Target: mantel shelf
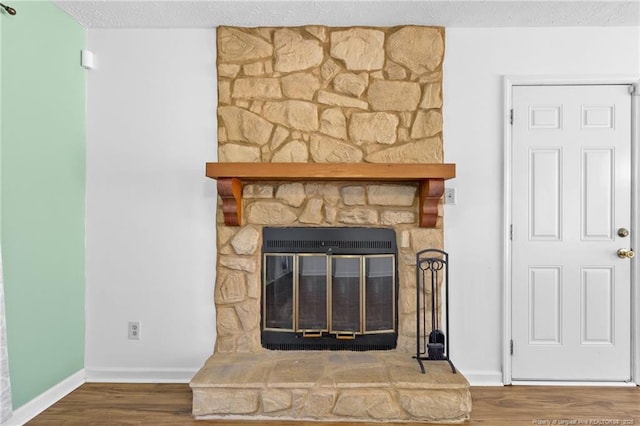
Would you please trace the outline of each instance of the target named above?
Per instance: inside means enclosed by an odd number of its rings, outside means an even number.
[[[222,197],[224,221],[227,226],[241,226],[242,189],[245,182],[258,181],[350,181],[391,182],[415,182],[419,183],[420,227],[435,227],[438,213],[438,203],[444,192],[444,180],[455,178],[455,164],[430,163],[430,164],[364,163],[206,163],[206,176],[217,180],[218,194]]]

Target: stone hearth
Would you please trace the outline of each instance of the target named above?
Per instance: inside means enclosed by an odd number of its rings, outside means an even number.
[[[460,422],[468,419],[471,408],[471,399],[467,382],[461,374],[452,374],[447,362],[427,363],[427,375],[420,374],[416,361],[406,354],[394,351],[342,352],[317,352],[267,351],[259,354],[217,354],[211,357],[191,382],[194,398],[194,416],[199,419],[226,418],[242,418],[291,420]]]
[[[452,374],[446,362],[428,362],[425,376],[414,359],[416,340],[415,253],[426,248],[443,248],[441,204],[434,228],[420,228],[417,183],[389,183],[383,179],[357,182],[272,181],[248,183],[242,188],[239,226],[225,226],[222,202],[217,203],[217,257],[215,292],[217,338],[213,355],[192,381],[194,417],[200,418],[285,419],[460,422],[469,417],[471,402],[468,383],[461,374]],[[442,64],[444,56],[444,28],[411,26],[389,28],[308,26],[292,28],[250,28],[220,27],[217,33],[218,69],[218,158],[220,162],[335,163],[348,168],[350,163],[443,163],[442,130]],[[260,342],[261,264],[261,238],[263,226],[364,226],[393,228],[397,241],[398,306],[397,313],[397,350],[373,352],[276,352],[263,349]]]

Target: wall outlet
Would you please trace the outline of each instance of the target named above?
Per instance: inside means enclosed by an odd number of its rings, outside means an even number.
[[[128,339],[133,340],[140,340],[140,334],[141,330],[139,321],[130,321],[132,322],[128,322]]]
[[[445,204],[451,205],[455,205],[457,202],[457,198],[456,189],[454,188],[445,188],[444,201]]]

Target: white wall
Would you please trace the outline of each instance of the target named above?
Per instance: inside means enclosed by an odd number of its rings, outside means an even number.
[[[503,204],[503,75],[634,75],[640,77],[640,27],[630,28],[526,28],[476,29],[450,28],[446,29],[446,51],[444,69],[444,139],[445,161],[457,163],[457,177],[445,186],[457,188],[457,206],[445,206],[445,248],[451,255],[451,317],[452,358],[472,383],[500,383],[502,367],[502,274]]]
[[[216,161],[216,109],[215,30],[108,30],[90,29],[86,43],[96,56],[96,68],[88,73],[87,190],[86,367],[88,380],[119,379],[189,379],[212,352],[215,337],[213,295],[215,260],[215,181],[205,177],[205,161]],[[127,321],[141,321],[141,341],[127,340]]]
[[[90,380],[120,376],[164,379],[197,370],[212,350],[215,335],[213,297],[215,254],[215,182],[204,177],[204,162],[216,160],[216,119],[215,30],[88,30],[88,47],[96,53],[97,69],[88,73],[87,256],[87,373]],[[640,74],[640,37],[638,28],[584,28],[472,29],[448,28],[444,76],[444,133],[446,162],[457,162],[457,178],[446,183],[458,190],[458,205],[445,207],[445,245],[451,256],[452,360],[474,383],[501,382],[502,300],[502,76],[506,74]],[[126,328],[129,320],[142,321],[142,341],[127,341]]]

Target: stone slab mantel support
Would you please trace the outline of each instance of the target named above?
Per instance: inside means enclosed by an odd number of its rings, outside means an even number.
[[[206,163],[206,176],[217,180],[217,188],[223,204],[224,223],[228,226],[240,226],[242,222],[242,191],[244,182],[261,181],[361,181],[398,183],[417,182],[419,186],[418,191],[420,212],[419,213],[419,223],[421,227],[431,228],[436,226],[438,214],[438,204],[444,192],[444,181],[455,177],[455,164],[437,163],[430,164],[362,163],[344,164],[328,163]]]

